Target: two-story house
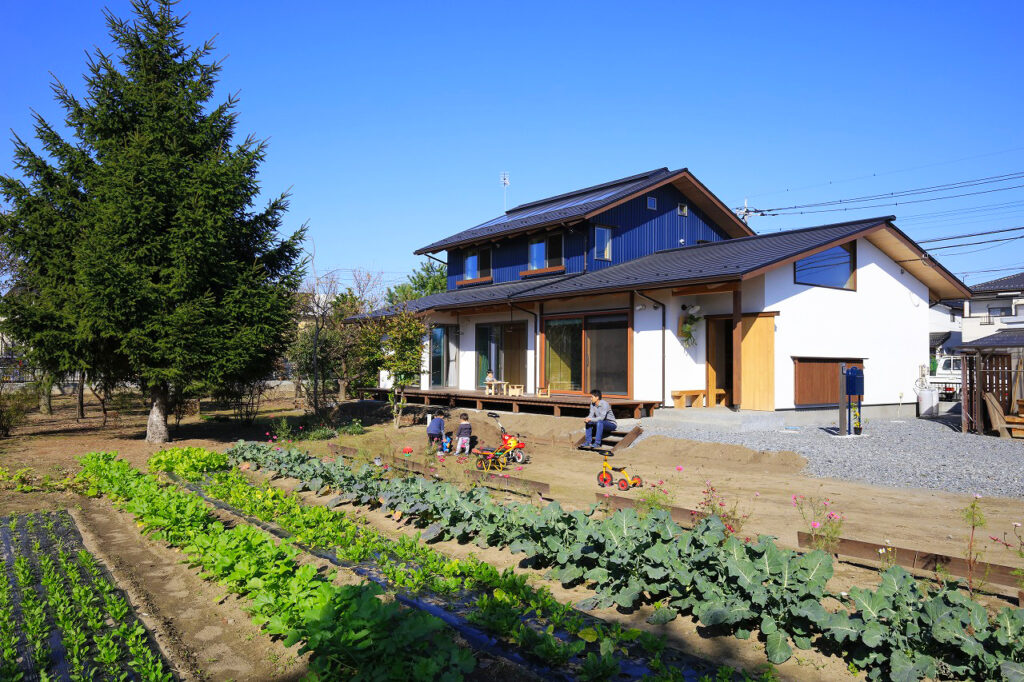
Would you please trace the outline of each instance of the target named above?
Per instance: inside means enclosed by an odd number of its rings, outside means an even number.
[[[973,295],[970,301],[965,302],[962,334],[964,343],[971,342],[1004,330],[1013,330],[1024,331],[1024,272],[1019,273],[971,286]]]
[[[518,206],[498,217],[420,248],[416,253],[444,258],[448,267],[448,291],[413,301],[411,307],[426,314],[432,327],[424,357],[423,390],[480,390],[488,370],[504,381],[524,386],[528,394],[547,389],[554,395],[583,395],[595,388],[608,395],[672,405],[672,391],[705,390],[725,404],[757,411],[826,406],[836,402],[838,362],[861,364],[867,374],[865,404],[896,404],[901,393],[909,398],[927,351],[929,305],[943,298],[969,298],[969,290],[896,227],[891,216],[757,235],[688,171],[664,168]]]

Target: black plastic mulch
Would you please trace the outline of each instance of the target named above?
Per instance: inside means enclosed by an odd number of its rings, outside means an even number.
[[[48,679],[70,681],[72,671],[60,630],[54,619],[51,609],[47,608],[46,624],[50,628],[49,637],[50,656],[45,671],[41,671],[33,660],[29,643],[22,627],[22,589],[16,580],[14,566],[16,557],[22,556],[29,560],[35,580],[32,588],[46,605],[46,593],[41,581],[40,553],[49,555],[59,567],[58,549],[60,545],[75,558],[77,567],[77,553],[84,550],[81,535],[72,517],[65,511],[37,512],[0,518],[0,554],[5,570],[0,573],[0,580],[6,580],[10,587],[17,633],[21,635],[17,645],[18,664],[14,679],[31,682],[43,679],[41,673],[45,672]],[[95,646],[90,646],[90,656],[85,666],[87,674],[92,670],[95,679],[117,679],[140,680],[139,675],[127,665],[131,657],[122,642],[122,658],[115,670],[94,660]],[[106,635],[123,622],[134,628],[136,624],[145,628],[149,647],[163,661],[164,670],[171,673],[174,680],[178,679],[168,662],[163,658],[152,634],[139,620],[132,609],[120,623],[114,623],[100,602],[108,622],[100,631],[90,633],[90,638],[97,634]],[[101,574],[95,578],[82,567],[77,568],[84,583],[104,580],[114,586],[114,594],[126,601],[131,609],[131,602],[124,592],[120,590],[106,566],[92,556]]]

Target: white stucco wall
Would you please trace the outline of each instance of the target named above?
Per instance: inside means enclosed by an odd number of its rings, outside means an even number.
[[[793,357],[864,358],[865,386],[864,404],[895,404],[903,393],[903,402],[915,401],[914,383],[928,354],[928,324],[929,312],[927,287],[865,239],[857,241],[857,289],[850,291],[794,284],[792,266],[784,266],[765,274],[765,309],[780,312],[776,319],[775,358],[775,409],[793,408],[795,383]]]

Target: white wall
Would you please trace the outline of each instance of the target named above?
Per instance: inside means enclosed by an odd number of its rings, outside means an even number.
[[[996,333],[1003,329],[1024,329],[1024,298],[1011,296],[987,297],[977,296],[966,302],[965,315],[963,322],[963,342],[969,342]],[[999,308],[1011,307],[1014,315],[989,317],[989,308]]]
[[[672,405],[671,392],[675,390],[693,390],[706,388],[706,322],[700,322],[695,329],[696,344],[686,348],[676,334],[683,304],[689,308],[700,305],[698,313],[703,316],[712,315],[732,315],[732,293],[726,293],[695,296],[671,296],[669,291],[646,292],[657,300],[667,303],[666,316],[666,370],[665,393],[660,398],[665,405]],[[635,312],[634,324],[637,334],[634,340],[634,398],[646,400],[657,400],[661,391],[661,310],[653,310],[649,302],[638,297],[637,301],[647,303],[647,310]],[[757,277],[742,284],[742,312],[760,312],[764,306],[764,277]]]
[[[775,383],[776,409],[793,408],[795,382],[793,357],[865,358],[865,404],[890,404],[898,402],[902,391],[904,403],[916,400],[913,388],[920,366],[928,356],[928,290],[925,286],[865,239],[857,239],[857,290],[851,291],[794,284],[792,265],[782,267],[765,274],[765,310],[777,311],[775,347]]]

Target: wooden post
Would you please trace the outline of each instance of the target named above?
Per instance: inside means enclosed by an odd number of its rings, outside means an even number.
[[[962,354],[961,373],[961,388],[960,392],[961,408],[961,433],[968,434],[969,426],[969,421],[967,411],[967,395],[966,391],[969,386],[968,379],[968,367],[970,356],[966,354]]]
[[[983,400],[982,379],[982,366],[983,362],[981,353],[979,351],[975,353],[974,384],[974,403],[972,407],[973,417],[975,421],[975,425],[976,433],[981,434],[985,433],[983,426],[981,405]]]
[[[846,369],[846,363],[839,363],[838,368],[838,392],[839,414],[839,431],[838,435],[846,435],[848,428],[848,424],[847,403],[849,398],[846,391],[845,373]]]
[[[742,357],[742,291],[738,288],[733,291],[732,302],[733,307],[732,312],[733,365],[732,390],[733,407],[740,409],[742,399],[741,389]]]

